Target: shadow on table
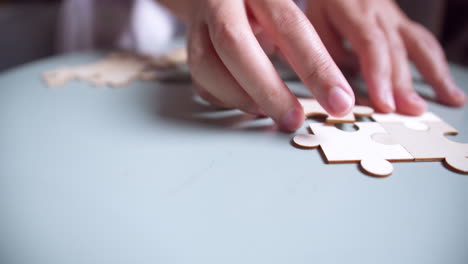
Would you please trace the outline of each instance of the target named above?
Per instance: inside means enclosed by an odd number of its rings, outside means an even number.
[[[165,83],[159,87],[153,89],[154,94],[145,99],[150,107],[152,114],[156,114],[161,118],[171,121],[191,125],[202,126],[206,128],[234,130],[257,131],[273,131],[278,130],[270,118],[260,118],[252,115],[246,114],[238,110],[224,109],[218,108],[210,105],[204,101],[194,93],[189,82],[172,82],[170,83]]]

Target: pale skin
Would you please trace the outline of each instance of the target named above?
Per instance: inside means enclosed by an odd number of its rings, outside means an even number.
[[[450,106],[462,106],[466,100],[464,93],[452,80],[444,53],[436,39],[423,27],[409,20],[392,0],[310,0],[308,9],[303,13],[292,0],[159,0],[186,23],[188,28],[189,64],[195,89],[203,98],[216,105],[229,108],[236,108],[252,114],[264,114],[271,117],[283,131],[296,131],[304,121],[304,113],[297,99],[286,86],[276,72],[267,55],[270,51],[277,51],[284,57],[322,106],[333,115],[342,116],[350,111],[355,102],[354,93],[337,65],[348,64],[356,58],[368,88],[370,100],[378,112],[398,112],[411,115],[422,114],[427,108],[427,103],[413,90],[409,61],[414,63],[424,78],[433,88],[439,101]],[[342,44],[346,40],[352,48],[347,50]]]

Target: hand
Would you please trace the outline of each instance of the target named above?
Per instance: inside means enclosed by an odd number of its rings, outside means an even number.
[[[433,88],[439,101],[448,105],[459,106],[463,105],[466,100],[464,93],[458,88],[451,78],[443,51],[435,38],[423,27],[411,21],[406,17],[392,0],[310,0],[307,12],[309,18],[319,34],[328,50],[337,63],[347,63],[353,54],[342,46],[344,40],[349,41],[353,53],[357,55],[363,75],[367,85],[370,98],[377,110],[384,112],[389,112],[395,110],[403,114],[416,115],[423,113],[427,107],[427,103],[412,89],[412,79],[408,59],[412,60],[424,78]]]
[[[185,18],[189,31],[188,41],[189,51],[189,64],[195,88],[202,97],[215,104],[231,108],[237,108],[249,113],[269,115],[284,130],[293,131],[300,127],[304,120],[304,113],[297,99],[284,84],[256,38],[256,34],[262,31],[268,35],[323,107],[332,114],[339,116],[346,114],[354,104],[354,95],[350,86],[326,50],[310,22],[302,11],[290,0],[202,0],[196,1],[186,0],[186,5],[189,9]]]

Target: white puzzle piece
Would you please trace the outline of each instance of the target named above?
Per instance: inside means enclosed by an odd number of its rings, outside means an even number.
[[[372,114],[372,119],[380,123],[395,122],[403,123],[407,127],[412,129],[417,130],[423,131],[429,129],[425,122],[443,122],[435,113],[427,112],[422,115],[418,116],[411,116],[403,115],[395,113],[384,114],[376,113]]]
[[[364,106],[355,106],[352,112],[343,117],[335,117],[327,113],[327,111],[319,104],[317,100],[313,99],[300,98],[299,100],[304,110],[306,117],[322,116],[326,116],[326,123],[352,123],[356,121],[355,116],[367,116],[367,117],[371,116],[374,112],[372,108]]]
[[[417,130],[409,128],[402,123],[394,122],[385,122],[381,124],[387,133],[373,135],[373,139],[379,143],[388,144],[392,144],[397,143],[402,145],[415,159],[415,161],[441,161],[445,160],[446,164],[452,169],[458,172],[464,173],[468,173],[468,143],[461,143],[452,141],[444,135],[455,135],[459,132],[449,125],[441,121],[442,122],[427,122],[423,123],[428,127],[428,130]]]
[[[359,162],[363,170],[372,175],[377,176],[389,176],[393,171],[393,165],[388,161],[414,161],[413,156],[404,148],[400,144],[387,145],[376,142],[371,138],[375,134],[386,134],[385,130],[380,124],[373,122],[356,122],[356,126],[358,127],[358,131],[349,132],[340,130],[333,125],[316,123],[310,125],[313,134],[298,135],[293,139],[294,143],[301,147],[310,148],[316,148],[320,146],[328,163],[340,163]]]

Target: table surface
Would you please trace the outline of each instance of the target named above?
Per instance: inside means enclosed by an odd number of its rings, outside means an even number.
[[[468,176],[449,171],[440,162],[394,163],[394,174],[387,178],[375,178],[364,175],[355,164],[327,165],[318,151],[297,149],[290,145],[293,135],[277,132],[268,119],[258,120],[235,111],[217,111],[195,100],[188,83],[165,83],[137,82],[122,88],[97,88],[83,82],[73,82],[61,88],[46,88],[40,77],[42,72],[61,66],[88,63],[100,57],[100,53],[85,53],[47,59],[17,68],[0,75],[0,262],[7,264],[17,263],[54,264],[89,263],[332,263],[468,263]],[[457,141],[468,142],[468,107],[456,109],[430,102],[430,109],[460,131]],[[452,71],[459,85],[468,92],[468,69],[453,66]],[[298,82],[288,82],[296,91],[304,91],[304,87]],[[424,84],[417,84],[418,88],[428,91]],[[306,125],[298,133],[305,131]]]

